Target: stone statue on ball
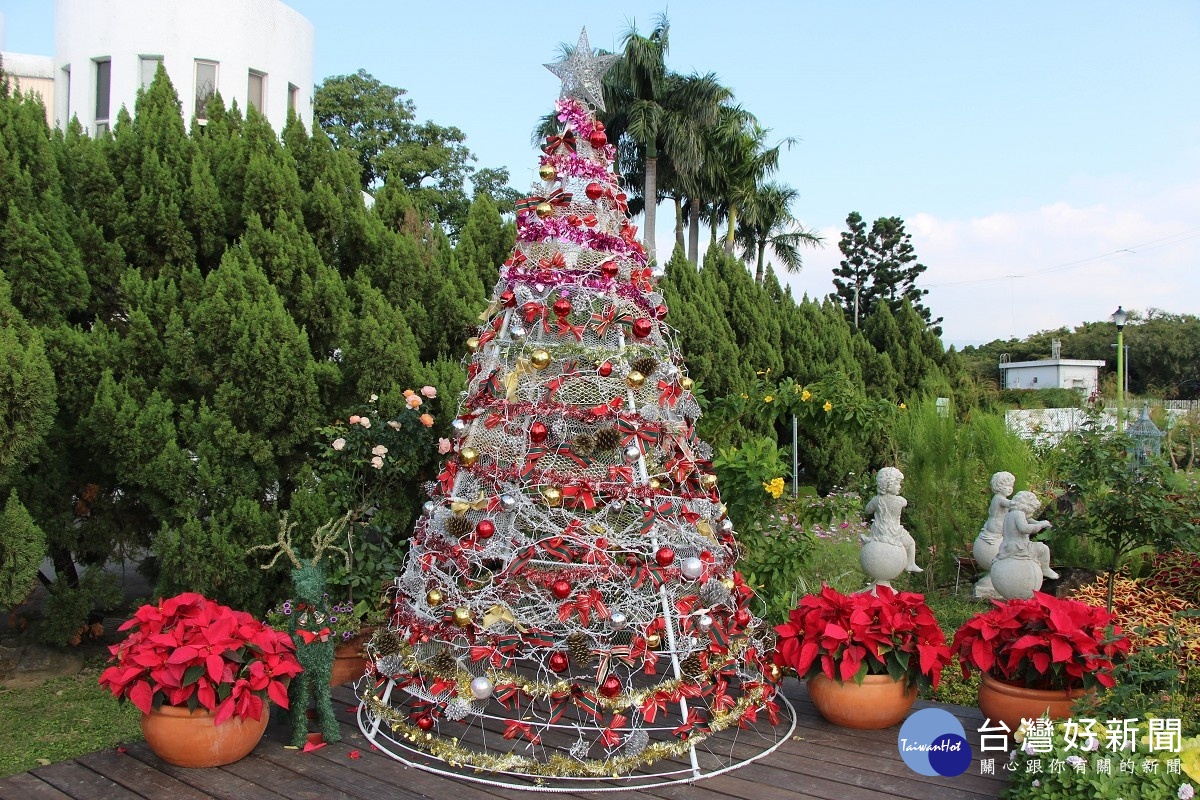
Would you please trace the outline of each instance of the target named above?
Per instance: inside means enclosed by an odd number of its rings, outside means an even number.
[[[1014,501],[1008,499],[1015,487],[1015,477],[1011,472],[1001,471],[993,475],[990,482],[993,497],[990,503],[988,517],[973,544],[972,553],[977,568],[985,573],[974,585],[974,597],[982,599],[993,599],[999,597],[992,584],[990,574],[986,574],[998,553],[1003,535],[1005,518],[1009,510],[1014,507]]]
[[[864,512],[874,516],[869,532],[861,536],[860,565],[871,581],[865,590],[873,593],[876,586],[883,585],[892,588],[890,582],[905,571],[918,573],[923,571],[915,562],[916,542],[901,524],[901,515],[908,501],[899,494],[903,477],[901,471],[893,467],[883,467],[877,475],[878,494],[867,503]]]
[[[1002,541],[996,557],[991,566],[990,576],[994,590],[1003,599],[1027,599],[1032,597],[1034,592],[1040,589],[1044,578],[1057,579],[1058,575],[1050,566],[1050,550],[1044,543],[1032,541],[1031,536],[1051,527],[1051,523],[1044,520],[1029,520],[1040,508],[1041,503],[1032,491],[1017,492],[1012,501],[1013,507],[1005,514]]]

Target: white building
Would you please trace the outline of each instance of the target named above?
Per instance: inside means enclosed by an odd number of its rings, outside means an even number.
[[[205,101],[217,90],[228,107],[236,100],[239,109],[257,108],[278,132],[285,125],[289,108],[295,110],[308,130],[312,129],[312,97],[314,82],[314,28],[307,19],[278,0],[209,0],[203,3],[174,0],[57,0],[53,118],[61,126],[75,116],[93,135],[110,128],[123,105],[132,115],[138,90],[148,85],[161,61],[180,98],[186,123],[196,116],[202,119]]]
[[[1030,389],[1063,388],[1077,389],[1087,396],[1098,390],[1099,382],[1098,377],[1099,369],[1105,366],[1105,360],[1085,360],[1052,358],[1042,360],[1018,362],[1001,362],[999,366],[1002,376],[1002,387],[1008,389]]]
[[[42,100],[47,109],[47,123],[53,125],[54,87],[54,61],[53,57],[7,52],[0,52],[5,74],[10,78],[12,91],[20,91],[24,93],[35,93],[41,95]]]

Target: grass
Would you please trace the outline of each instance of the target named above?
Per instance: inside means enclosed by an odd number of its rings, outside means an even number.
[[[140,712],[130,704],[120,704],[97,683],[102,667],[90,665],[76,675],[56,678],[34,688],[0,689],[0,747],[0,777],[140,739]]]

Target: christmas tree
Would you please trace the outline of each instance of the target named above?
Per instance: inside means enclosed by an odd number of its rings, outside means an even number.
[[[479,335],[469,340],[468,388],[453,424],[458,438],[416,526],[403,573],[397,578],[391,624],[368,645],[373,679],[362,691],[360,727],[377,746],[407,763],[443,772],[456,764],[502,776],[530,776],[578,789],[578,780],[622,777],[629,787],[664,780],[691,780],[731,768],[772,749],[779,741],[778,669],[770,663],[770,627],[749,613],[753,593],[736,570],[738,547],[709,462],[711,450],[694,436],[699,409],[666,320],[667,314],[612,166],[616,151],[590,106],[603,108],[600,79],[614,56],[594,56],[584,32],[571,56],[548,67],[564,81],[557,109],[562,128],[542,147],[539,187],[518,205],[517,244],[503,268]],[[735,759],[731,732],[743,733]],[[704,747],[724,730],[721,747]]]

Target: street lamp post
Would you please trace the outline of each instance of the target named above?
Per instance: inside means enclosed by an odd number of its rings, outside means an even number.
[[[1123,418],[1124,388],[1124,363],[1123,328],[1127,320],[1127,314],[1120,305],[1112,315],[1112,320],[1116,326],[1118,339],[1117,344],[1117,429],[1119,433],[1124,429]]]

